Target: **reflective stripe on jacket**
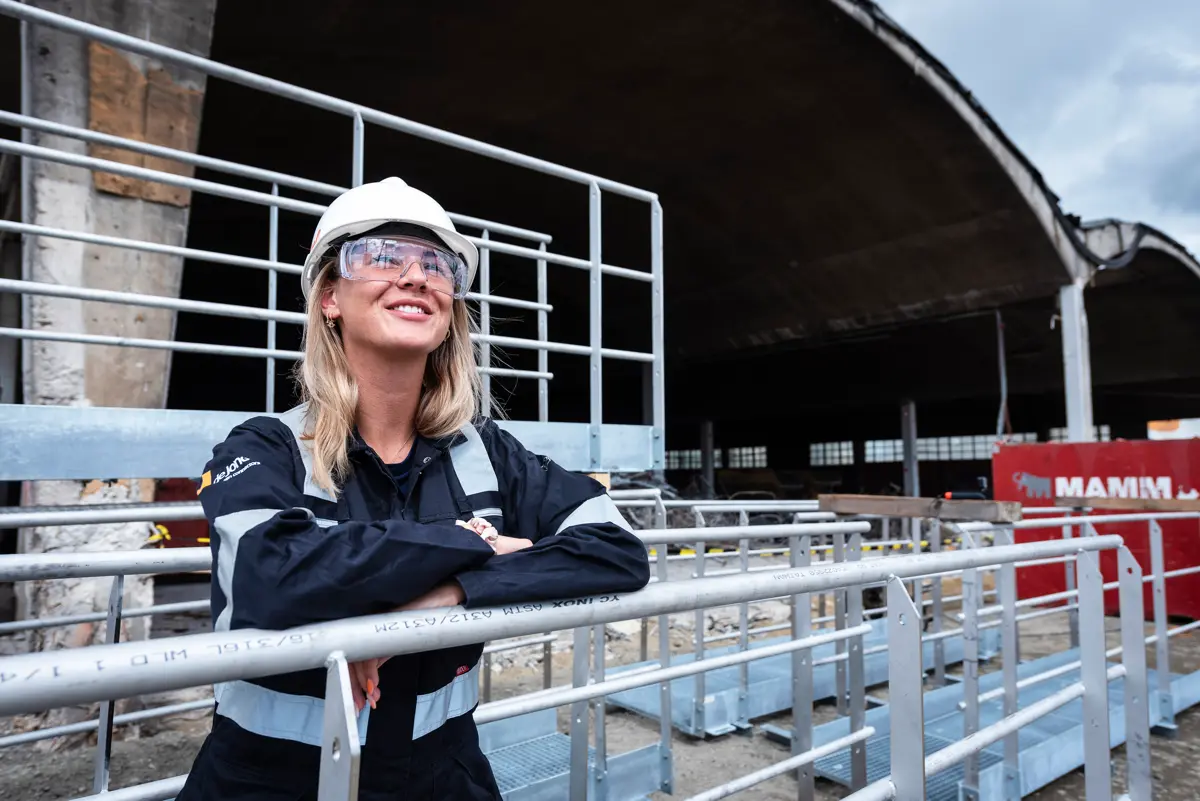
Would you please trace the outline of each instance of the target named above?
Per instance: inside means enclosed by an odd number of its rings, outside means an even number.
[[[216,631],[230,631],[230,647],[237,647],[236,630],[243,628],[284,629],[314,622],[384,612],[411,601],[452,577],[462,586],[468,608],[639,589],[649,581],[648,555],[599,482],[563,469],[548,458],[532,454],[491,420],[481,420],[440,441],[416,438],[406,490],[402,494],[381,459],[355,435],[350,442],[351,471],[337,499],[314,483],[310,442],[304,436],[306,407],[300,406],[278,417],[255,417],[234,428],[207,465],[200,498],[210,526],[213,555],[212,612]],[[483,644],[394,657],[380,669],[381,703],[359,719],[360,737],[386,735],[387,748],[402,754],[412,741],[473,710],[478,700],[478,664]],[[249,732],[309,744],[320,743],[325,671],[312,670],[216,685],[217,711]],[[503,535],[531,539],[533,547],[499,557],[479,536],[453,523],[473,516],[486,517]]]

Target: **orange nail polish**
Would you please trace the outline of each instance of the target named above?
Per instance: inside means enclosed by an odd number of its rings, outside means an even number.
[[[367,685],[367,690],[368,694],[374,694],[374,682],[368,678]]]

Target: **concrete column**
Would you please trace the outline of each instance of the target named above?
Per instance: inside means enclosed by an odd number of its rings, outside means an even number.
[[[902,443],[903,453],[903,491],[906,496],[915,497],[920,495],[919,465],[917,454],[917,422],[915,402],[910,400],[905,402],[901,408]]]
[[[704,497],[712,499],[715,495],[715,468],[714,433],[712,421],[703,421],[701,428],[701,462],[702,478],[704,485]]]
[[[28,25],[24,36],[22,104],[25,112],[44,119],[192,151],[197,147],[205,76],[123,52],[49,28]],[[27,223],[184,246],[191,193],[170,187],[27,159],[22,174],[22,203]],[[28,341],[21,350],[24,403],[78,406],[163,407],[166,397],[171,356],[167,352]],[[28,280],[178,297],[183,259],[31,236],[23,247],[21,275]],[[33,0],[32,5],[200,55],[209,54],[216,0],[89,0]],[[23,303],[24,327],[170,340],[174,333],[174,314],[167,311],[30,296]],[[23,618],[105,610],[107,606],[110,579],[24,583],[19,587],[18,614]],[[149,527],[144,524],[27,529],[21,532],[19,547],[23,552],[89,549],[132,549],[144,543]],[[35,482],[23,487],[22,503],[39,505],[89,504],[153,500],[153,481],[106,481],[99,475],[95,481]],[[187,175],[192,170],[177,164],[46,134],[26,133],[26,142]],[[89,643],[103,636],[101,623],[69,629],[47,629],[31,635],[28,645],[36,650]],[[126,606],[143,606],[152,602],[152,582],[132,576],[126,582]],[[122,640],[147,637],[146,617],[127,622]]]
[[[1067,426],[1067,440],[1073,442],[1090,442],[1095,440],[1093,413],[1088,324],[1083,294],[1084,281],[1078,280],[1061,288],[1059,292],[1061,312],[1065,395]]]

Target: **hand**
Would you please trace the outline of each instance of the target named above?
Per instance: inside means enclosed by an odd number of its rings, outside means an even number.
[[[482,518],[473,518],[469,521],[455,520],[456,525],[479,534],[493,549],[495,553],[500,554],[512,553],[532,546],[530,539],[508,537],[500,534],[492,525]]]
[[[349,668],[353,699],[356,713],[360,712],[368,702],[373,710],[381,697],[380,689],[379,668],[391,658],[381,657],[349,663]],[[423,609],[448,607],[460,604],[466,599],[461,587],[457,582],[449,581],[435,587],[425,594],[399,607],[394,611],[411,611]]]
[[[357,662],[353,662],[348,665],[354,705],[357,714],[368,702],[373,710],[380,698],[379,679],[378,669],[391,657],[380,657]]]

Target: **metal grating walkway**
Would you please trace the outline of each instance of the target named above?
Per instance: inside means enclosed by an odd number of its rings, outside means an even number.
[[[560,801],[568,796],[570,776],[570,737],[557,731],[557,716],[554,708],[479,725],[480,746],[490,763],[504,801]],[[589,747],[589,799],[603,797],[608,801],[646,801],[650,794],[660,789],[662,762],[658,744],[608,756],[605,775],[598,780],[595,768],[595,750]],[[605,785],[603,793],[596,787],[600,782]]]
[[[697,737],[722,735],[736,730],[740,689],[739,668],[735,666],[710,671],[706,673],[703,704],[703,726],[696,724],[695,678],[688,677],[671,681],[673,725],[682,732]],[[791,654],[785,654],[749,663],[748,719],[752,720],[790,709],[792,704]],[[608,696],[608,704],[657,719],[659,711],[659,685],[649,685]],[[813,667],[814,701],[832,698],[836,696],[836,665],[831,663]],[[868,687],[886,682],[888,675],[887,651],[866,655],[864,659],[865,683]],[[961,635],[944,638],[945,665],[952,665],[962,661],[963,651]],[[887,621],[872,621],[873,630],[864,637],[864,649],[887,644]],[[980,633],[980,654],[994,653],[999,647],[999,629],[987,629]],[[813,660],[836,656],[836,644],[831,643],[812,649]],[[925,642],[924,647],[924,663],[927,669],[933,669],[934,642]],[[705,658],[738,652],[738,645],[706,650]],[[787,641],[789,636],[750,642],[750,650]],[[626,671],[650,662],[609,668],[607,676],[615,677]],[[672,665],[694,662],[694,653],[672,656]]]
[[[1082,700],[1076,700],[1018,731],[1020,784],[1023,797],[1083,765]],[[963,736],[963,714],[957,706],[962,697],[962,684],[954,684],[927,692],[924,697],[926,753],[942,749]],[[889,708],[885,706],[866,711],[866,722],[880,733],[867,741],[868,781],[887,776],[890,770]],[[1003,797],[1003,742],[996,743],[980,753],[980,801],[1000,801]],[[961,763],[927,780],[927,801],[958,801],[958,786],[964,772]],[[1200,672],[1182,675],[1172,674],[1172,699],[1176,714],[1200,701]],[[1124,742],[1124,681],[1119,680],[1109,683],[1111,747],[1116,747]],[[1021,709],[1080,679],[1077,670],[1020,690],[1018,704]],[[848,749],[818,761],[815,766],[816,775],[847,786],[851,783]],[[1019,680],[1078,660],[1079,650],[1074,649],[1019,665]],[[849,719],[840,718],[814,729],[814,745],[820,745],[849,733]],[[980,728],[990,725],[1003,718],[1003,700],[997,697],[980,705]],[[999,671],[980,676],[980,693],[1002,686],[1002,675]],[[765,726],[771,738],[790,742],[790,730]],[[1154,671],[1149,671],[1150,709],[1157,709]]]

